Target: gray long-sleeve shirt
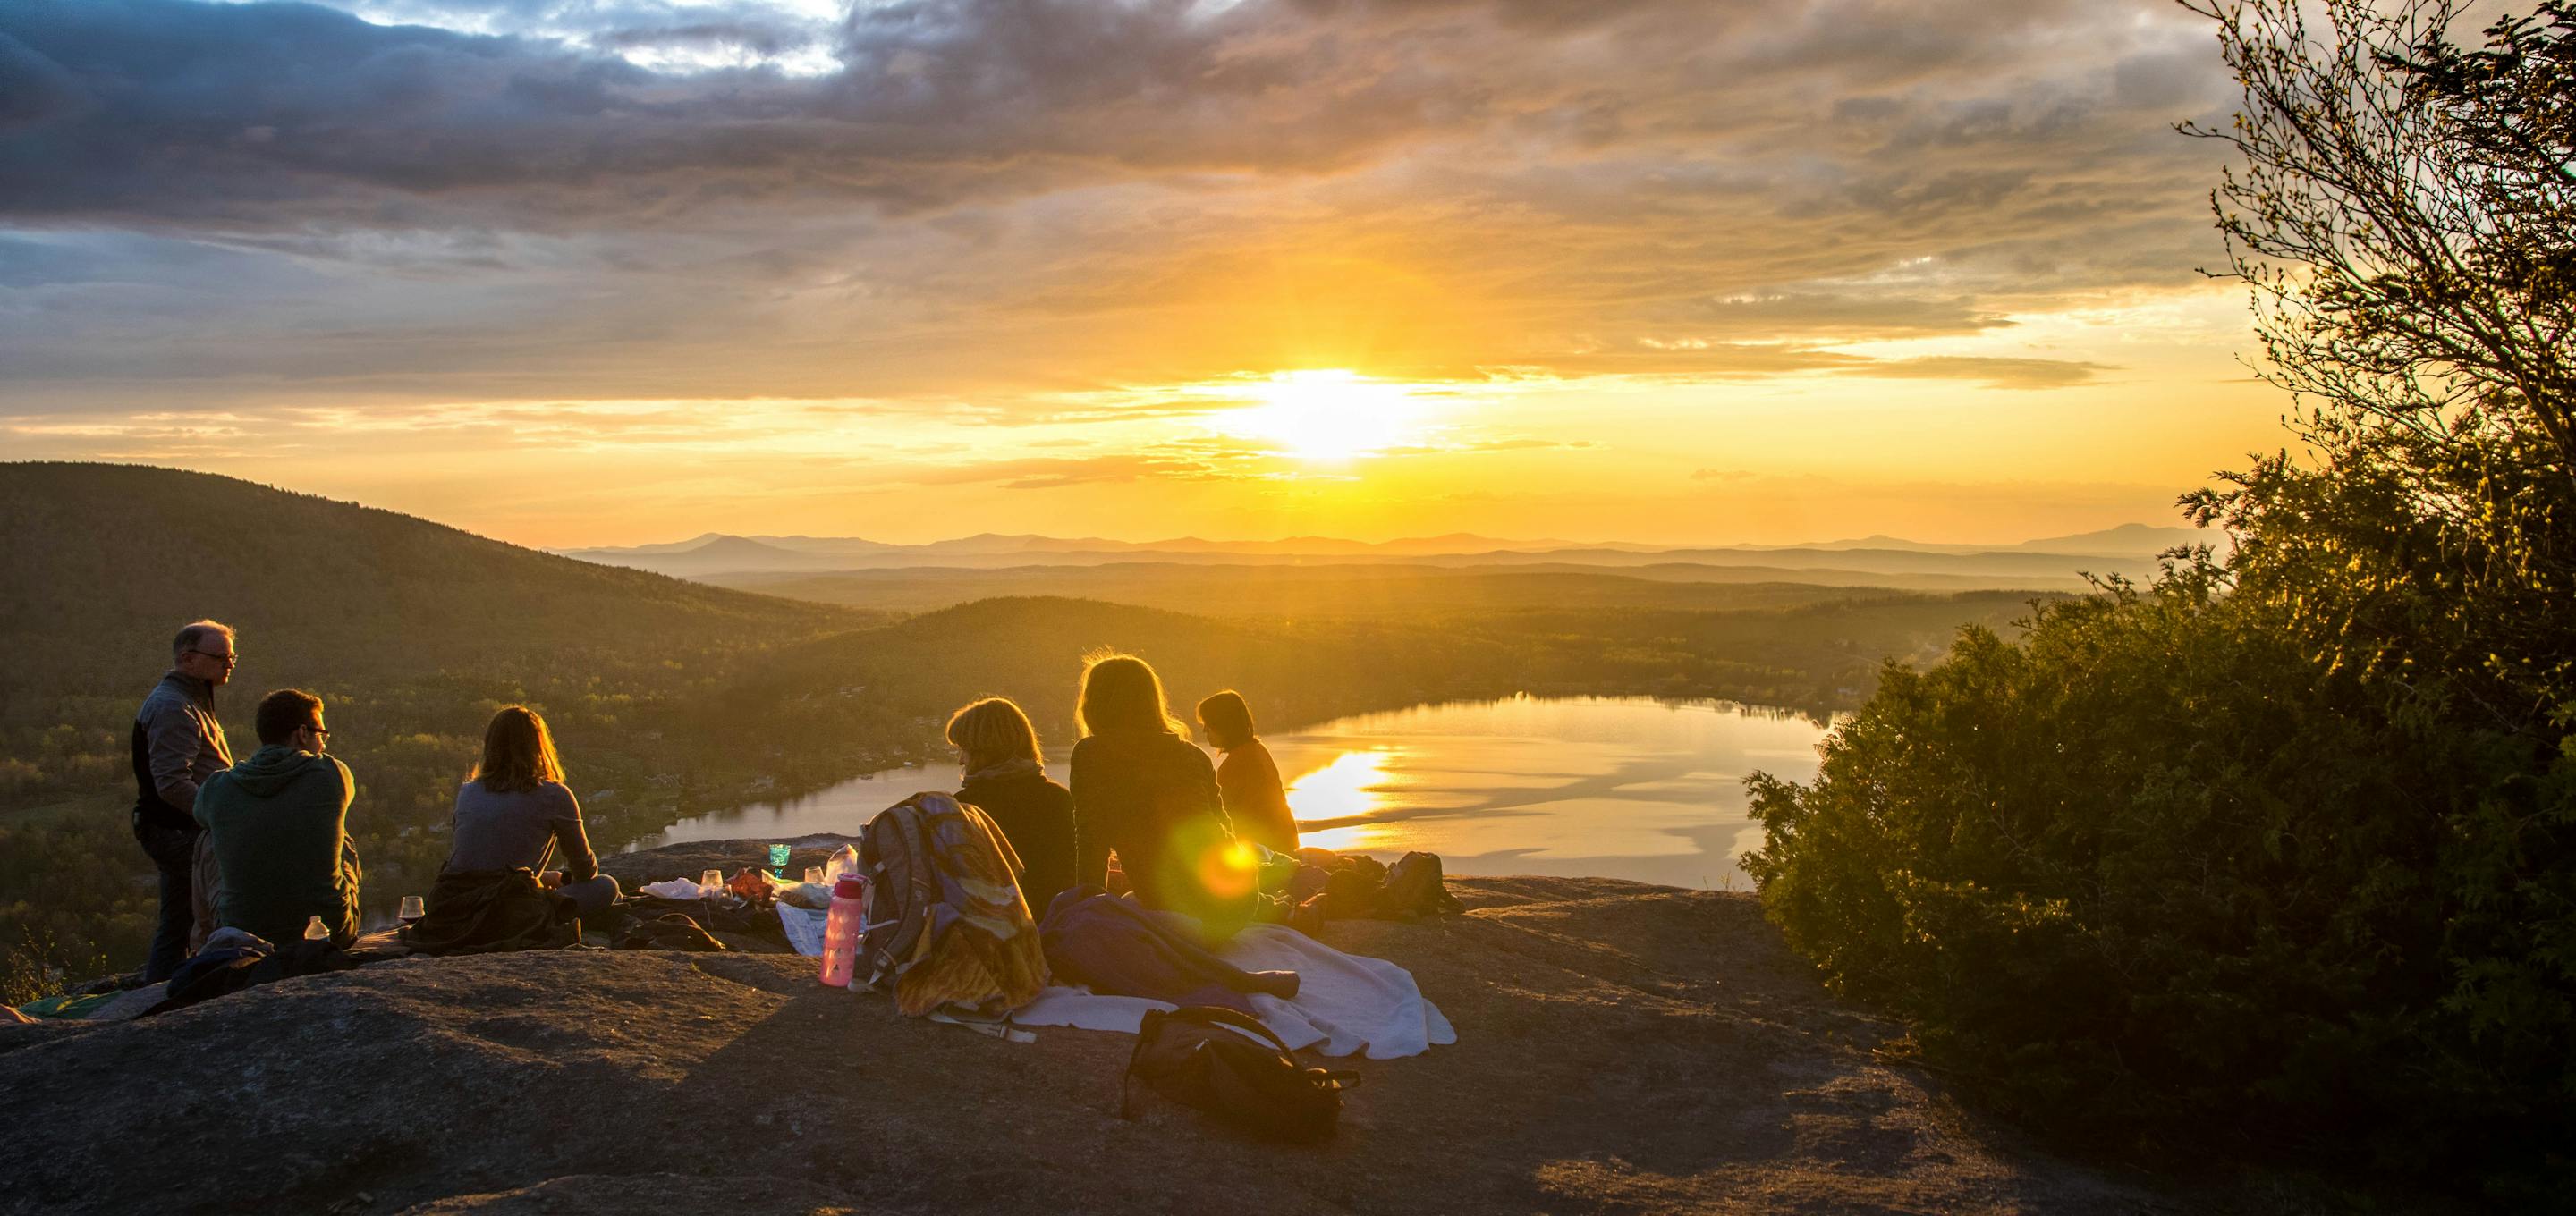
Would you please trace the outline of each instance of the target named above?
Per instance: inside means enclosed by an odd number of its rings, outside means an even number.
[[[543,869],[555,848],[560,845],[567,881],[580,882],[597,874],[596,857],[587,839],[577,801],[571,791],[559,782],[546,782],[530,790],[493,792],[477,780],[463,784],[454,803],[451,855],[444,869],[452,873],[525,867]]]
[[[134,745],[138,784],[137,814],[152,822],[194,829],[192,813],[198,791],[203,782],[233,764],[225,734],[212,706],[213,685],[174,670],[167,672],[141,705],[136,717]]]

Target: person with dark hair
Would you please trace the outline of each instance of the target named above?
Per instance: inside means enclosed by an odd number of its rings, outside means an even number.
[[[1023,865],[1017,881],[1032,913],[1042,915],[1055,894],[1073,885],[1075,866],[1075,814],[1072,793],[1046,776],[1036,731],[1022,709],[1007,698],[982,698],[958,710],[947,723],[946,739],[958,749],[963,779],[956,801],[979,808],[992,818]]]
[[[138,792],[131,819],[132,832],[159,872],[159,918],[143,970],[145,983],[164,981],[214,928],[211,904],[215,883],[198,881],[201,868],[211,878],[214,868],[210,852],[200,859],[204,836],[192,814],[200,785],[233,764],[227,741],[213,708],[213,691],[226,683],[238,660],[231,627],[202,619],[180,628],[172,643],[173,663],[139,708],[131,732],[132,765]]]
[[[1250,919],[1258,894],[1252,850],[1236,841],[1224,813],[1211,761],[1187,736],[1187,728],[1170,717],[1160,679],[1142,659],[1115,653],[1092,656],[1086,666],[1076,715],[1083,735],[1072,752],[1070,777],[1076,820],[1076,884],[1103,886],[1109,856],[1114,852],[1138,899],[1149,907],[1183,912],[1201,919],[1211,940],[1226,938]]]
[[[1216,777],[1226,815],[1238,835],[1283,855],[1296,853],[1300,831],[1290,808],[1275,761],[1256,733],[1248,704],[1238,692],[1225,689],[1200,701],[1196,713],[1210,745],[1225,753]]]
[[[328,736],[322,700],[298,689],[269,692],[256,709],[255,726],[262,748],[204,783],[195,800],[194,817],[206,830],[224,880],[215,911],[219,926],[240,929],[281,946],[301,938],[309,918],[319,916],[335,944],[346,947],[358,934],[361,869],[345,824],[355,785],[347,766],[325,753]]]
[[[571,898],[584,918],[598,915],[617,903],[621,892],[614,877],[599,872],[596,855],[588,841],[578,801],[563,780],[564,773],[548,726],[534,710],[513,704],[497,711],[487,726],[482,759],[458,791],[452,813],[452,847],[444,872],[454,874],[526,868],[538,874],[540,883]],[[559,850],[563,870],[546,869]]]

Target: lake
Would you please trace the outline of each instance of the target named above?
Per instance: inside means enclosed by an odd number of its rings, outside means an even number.
[[[1803,782],[1815,775],[1824,727],[1790,712],[1718,702],[1679,702],[1642,698],[1517,698],[1496,701],[1440,703],[1340,719],[1303,730],[1266,736],[1309,844],[1388,857],[1417,849],[1442,854],[1446,873],[1467,875],[1536,874],[1614,877],[1689,887],[1744,888],[1747,883],[1734,858],[1759,842],[1759,829],[1747,820],[1743,776],[1756,770]],[[738,837],[787,837],[858,830],[872,814],[918,790],[955,788],[954,769],[896,769],[841,783],[805,797],[720,811],[687,819],[630,847]],[[1063,781],[1061,745],[1049,773]]]

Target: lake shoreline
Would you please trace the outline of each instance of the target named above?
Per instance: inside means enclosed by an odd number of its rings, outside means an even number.
[[[1830,728],[1809,712],[1724,699],[1629,696],[1524,696],[1447,700],[1354,714],[1266,735],[1309,845],[1390,858],[1415,849],[1440,853],[1452,874],[1619,878],[1687,889],[1749,890],[1734,858],[1748,843],[1741,778],[1752,770],[1803,780],[1815,770],[1814,746]],[[620,854],[730,837],[796,838],[857,832],[875,812],[921,790],[954,790],[957,776],[945,766],[918,765],[879,770],[795,797],[748,803],[691,816],[626,844]],[[1061,782],[1068,749],[1060,749],[1048,773]]]

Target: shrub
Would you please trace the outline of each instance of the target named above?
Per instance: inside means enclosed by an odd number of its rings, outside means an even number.
[[[2563,853],[2541,851],[2576,830],[2576,761],[2514,732],[2477,730],[2381,697],[2369,682],[2321,663],[2265,604],[2220,593],[2215,570],[2198,564],[2157,585],[2042,606],[2019,645],[1971,627],[1929,671],[1889,666],[1875,695],[1829,739],[1818,779],[1804,787],[1757,775],[1751,783],[1764,846],[1743,858],[1770,915],[1838,991],[1889,1006],[1913,1020],[1923,1051],[2005,1108],[2093,1137],[2220,1129],[2277,1148],[2366,1153],[2374,1165],[2410,1172],[2491,1163],[2498,1148],[2528,1166],[2576,1116]],[[2543,933],[2530,914],[2555,907],[2558,927]]]

